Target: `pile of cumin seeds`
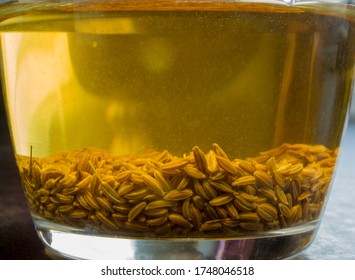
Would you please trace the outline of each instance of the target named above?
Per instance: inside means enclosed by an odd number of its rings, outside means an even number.
[[[93,148],[58,154],[45,158],[17,156],[17,162],[23,185],[24,191],[33,214],[57,223],[82,228],[88,228],[101,232],[164,237],[197,236],[236,236],[241,234],[261,232],[300,225],[318,218],[325,200],[339,149],[330,150],[320,145],[292,144],[284,144],[274,149],[260,153],[257,157],[242,159],[230,159],[218,144],[213,144],[213,149],[205,153],[197,146],[193,147],[191,152],[181,157],[174,156],[167,151],[149,151],[143,155],[130,154],[119,156],[112,156],[106,151]]]

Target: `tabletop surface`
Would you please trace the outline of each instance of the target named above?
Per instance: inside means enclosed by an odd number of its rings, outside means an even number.
[[[312,245],[306,250],[297,256],[296,259],[331,260],[355,260],[355,209],[354,205],[355,199],[355,140],[355,122],[350,122],[347,128],[341,151],[341,157],[331,192],[318,234]],[[24,260],[28,259],[39,260],[51,259],[36,234],[20,183],[15,162],[13,156],[13,152],[7,136],[1,136],[0,151],[0,259],[5,260]]]

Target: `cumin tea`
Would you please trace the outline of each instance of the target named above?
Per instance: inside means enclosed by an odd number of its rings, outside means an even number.
[[[0,9],[0,28],[3,88],[15,154],[25,194],[40,238],[50,248],[64,255],[79,258],[98,258],[99,240],[109,240],[130,246],[124,256],[118,254],[112,245],[113,258],[202,258],[206,259],[267,258],[286,258],[298,253],[308,246],[313,240],[324,210],[335,169],[353,83],[354,53],[354,9],[351,5],[320,3],[287,5],[280,1],[271,4],[227,1],[132,1],[51,3],[28,2],[7,4]],[[91,235],[96,241],[92,254],[72,253],[67,245],[57,245],[63,236],[76,243]],[[176,246],[180,245],[177,255],[167,253]]]

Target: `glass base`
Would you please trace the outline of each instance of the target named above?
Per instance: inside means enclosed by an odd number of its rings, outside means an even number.
[[[36,225],[37,231],[40,238],[47,248],[47,252],[51,258],[85,259],[93,259],[97,260],[101,259],[140,260],[168,259],[173,260],[222,260],[263,259],[282,259],[291,258],[300,253],[311,244],[314,238],[319,224],[315,221],[304,225],[287,229],[264,233],[256,236],[251,235],[237,238],[219,239],[132,239],[124,237],[114,236],[102,236],[85,234],[85,232],[77,232],[65,230],[61,227],[55,228],[44,227],[40,225]]]

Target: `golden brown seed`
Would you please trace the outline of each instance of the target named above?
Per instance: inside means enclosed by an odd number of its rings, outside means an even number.
[[[177,190],[182,190],[187,187],[190,181],[190,177],[186,176],[184,176],[181,180],[177,186]]]
[[[207,173],[208,169],[207,166],[207,162],[205,156],[203,152],[198,146],[194,146],[192,149],[195,160],[196,167],[203,173]]]
[[[309,212],[310,207],[310,203],[307,202],[303,204],[302,210],[302,214],[303,218],[306,218],[307,220],[310,210]]]
[[[167,192],[171,190],[170,184],[169,183],[163,175],[162,173],[157,170],[154,170],[153,173],[155,178],[159,185],[163,188],[165,192]]]
[[[260,201],[261,197],[249,194],[245,192],[240,191],[236,192],[243,198],[247,201],[251,203],[257,202]]]
[[[227,184],[223,182],[218,182],[210,181],[209,183],[216,189],[222,192],[229,193],[233,193],[234,191],[235,190],[231,188],[230,185]]]
[[[256,210],[260,218],[266,221],[272,221],[276,219],[277,219],[278,215],[277,209],[275,207],[268,203],[263,203],[259,205],[258,206]]]
[[[290,193],[294,201],[295,200],[296,200],[299,195],[301,192],[301,188],[298,182],[299,181],[292,180],[290,183]]]
[[[45,204],[49,202],[49,196],[41,196],[40,198],[40,202],[43,204]]]
[[[232,182],[232,186],[237,187],[235,186],[240,186],[255,185],[256,181],[256,178],[254,176],[250,175],[251,176],[247,175],[249,176],[244,176],[239,178]]]
[[[192,222],[195,228],[195,229],[199,230],[202,223],[202,215],[199,209],[194,205],[192,205],[191,208],[191,212]]]
[[[149,227],[146,226],[138,222],[132,221],[128,221],[124,223],[124,227],[125,227],[132,230],[140,232],[147,232],[149,231]]]
[[[76,187],[66,187],[68,188],[64,188],[61,190],[61,194],[66,195],[73,195],[77,193],[80,189]]]
[[[228,218],[228,214],[227,210],[222,207],[216,207],[216,211],[219,217],[219,218],[223,219]]]
[[[292,164],[288,162],[284,162],[286,163],[279,163],[279,167],[273,172],[280,174],[281,175],[287,175],[289,171],[292,166]]]
[[[292,207],[294,203],[293,204],[293,199],[290,193],[288,193],[286,194],[288,202],[288,207]]]
[[[117,213],[113,213],[112,216],[114,219],[121,220],[126,220],[124,221],[128,220],[128,214],[122,213],[115,212]]]
[[[251,163],[247,161],[241,160],[242,161],[238,161],[238,166],[244,170],[246,172],[250,174],[253,174],[255,172],[255,168]]]
[[[233,164],[232,164],[230,160],[220,156],[216,156],[217,161],[220,167],[226,171],[227,172],[231,174],[238,174],[237,170]]]
[[[130,177],[130,181],[136,185],[143,185],[144,183],[144,179],[143,181],[142,174],[140,173],[136,173],[133,171]]]
[[[275,183],[283,188],[284,188],[286,183],[285,184],[285,179],[282,174],[278,172],[274,172],[273,175],[275,182]]]
[[[80,171],[85,171],[89,173],[93,170],[92,169],[89,163],[90,159],[90,155],[88,154],[84,154],[80,159],[78,163],[77,168]]]
[[[220,229],[222,226],[222,224],[218,221],[210,221],[206,222],[202,224],[201,223],[200,231],[202,232],[207,231],[211,231]]]
[[[117,182],[121,182],[122,183],[126,181],[130,178],[131,174],[131,171],[129,170],[124,170],[126,171],[117,172],[115,175],[115,179]]]
[[[257,180],[260,185],[264,187],[271,188],[273,188],[273,182],[271,176],[265,172],[258,170],[256,170],[253,174]]]
[[[286,220],[288,224],[288,225],[292,225],[294,223],[298,222],[302,217],[302,209],[300,205],[294,205],[290,210],[290,214],[287,218]]]
[[[143,211],[147,204],[147,202],[142,202],[138,204],[133,207],[130,211],[128,215],[128,221],[132,221]]]
[[[206,214],[207,218],[210,219],[217,219],[219,218],[218,214],[214,208],[210,205],[206,203],[204,206],[205,210],[204,214]]]
[[[273,171],[276,169],[277,165],[277,163],[275,157],[272,156],[272,157],[267,158],[266,164],[265,164],[268,170]]]
[[[193,226],[190,222],[185,219],[181,214],[173,213],[169,215],[169,219],[170,221],[183,227],[192,228]]]
[[[216,154],[217,155],[226,159],[229,160],[229,159],[225,152],[224,151],[218,144],[214,143],[213,146],[214,150]]]
[[[217,161],[215,151],[214,153],[211,149],[207,155],[206,157],[207,167],[208,172],[214,174],[212,173],[217,173],[219,169]]]
[[[138,158],[134,159],[130,162],[133,162],[131,163],[138,167],[145,165],[148,161],[148,159],[146,158]]]
[[[294,165],[289,169],[289,170],[287,174],[288,176],[292,176],[297,174],[301,172],[303,169],[303,165],[302,163],[298,163]]]
[[[291,213],[290,210],[290,208],[284,204],[280,203],[279,202],[278,207],[279,209],[281,214],[286,217],[289,217]]]
[[[162,198],[158,195],[153,193],[151,193],[147,194],[147,195],[143,197],[143,200],[150,201],[160,200]]]
[[[303,201],[304,201],[308,200],[311,196],[312,195],[311,192],[307,191],[306,191],[302,193],[298,196],[297,200],[298,202]]]
[[[185,167],[189,162],[189,161],[185,159],[179,158],[164,164],[161,166],[161,170],[164,172],[168,171],[181,169]]]
[[[146,187],[141,187],[139,188],[134,190],[130,192],[125,195],[124,194],[124,198],[131,200],[139,200],[143,199],[148,195],[151,193],[151,189],[145,188]]]
[[[321,207],[321,205],[320,204],[310,203],[309,206],[309,212],[312,214],[319,214]]]
[[[237,219],[231,218],[228,218],[221,220],[221,223],[226,226],[229,227],[237,227],[239,224],[239,220]]]
[[[85,210],[84,210],[77,209],[73,211],[69,213],[68,212],[68,216],[75,219],[79,219],[84,218],[88,216],[88,212]]]
[[[275,201],[276,203],[277,199],[276,195],[274,191],[270,189],[260,189],[259,192],[267,198],[272,201]]]
[[[92,180],[92,176],[90,175],[86,177],[79,182],[78,182],[74,185],[80,189],[87,188],[88,188]]]
[[[173,207],[177,206],[177,203],[173,201],[159,200],[151,202],[144,208],[147,210],[151,209],[164,208],[169,207]]]
[[[162,225],[155,229],[155,233],[161,235],[159,234],[164,234],[172,232],[171,231],[171,229],[173,225],[173,223],[167,222],[166,223]]]
[[[43,214],[45,218],[52,219],[55,217],[54,214],[46,210],[44,210]]]
[[[318,191],[314,192],[314,193],[312,201],[315,203],[319,202],[320,198],[321,200],[321,195],[320,191]]]
[[[167,222],[168,220],[168,215],[163,215],[165,216],[161,216],[156,218],[147,219],[146,223],[148,224],[146,225],[153,226],[160,226]]]
[[[148,188],[149,188],[155,193],[159,195],[163,196],[165,193],[164,189],[160,186],[156,179],[155,179],[151,176],[147,174],[143,174],[142,177],[145,184]]]
[[[128,214],[132,206],[130,206],[132,205],[128,203],[126,204],[121,204],[113,205],[112,208],[116,211],[120,212],[121,213]]]
[[[113,203],[122,203],[126,201],[121,197],[118,194],[116,190],[112,188],[109,184],[103,181],[102,180],[100,187],[102,191],[106,198],[112,202]]]
[[[237,194],[234,194],[235,197],[234,202],[235,206],[238,210],[246,212],[254,210],[256,207],[251,203],[245,200],[244,198]]]
[[[56,197],[50,196],[49,199],[51,202],[57,205],[61,204],[61,203]]]
[[[204,187],[205,192],[210,199],[214,198],[218,196],[218,192],[214,188],[208,181],[203,181],[202,183],[203,189]]]
[[[137,166],[130,162],[123,162],[122,165],[125,169],[125,170],[129,170],[132,171],[137,170]]]
[[[210,180],[215,181],[221,181],[225,179],[227,175],[227,173],[225,171],[221,171],[210,177]]]
[[[165,195],[164,198],[166,200],[175,201],[184,200],[192,196],[193,195],[193,191],[190,189],[185,189],[180,191],[178,190],[172,190]]]
[[[263,225],[262,223],[252,222],[241,222],[240,221],[239,226],[242,228],[246,230],[253,231],[262,231],[263,229]]]
[[[56,205],[53,203],[49,203],[46,205],[46,209],[51,212],[55,211],[57,209],[57,205]],[[63,205],[66,206],[71,206],[69,205]]]
[[[256,170],[259,170],[263,172],[267,172],[268,170],[266,166],[266,165],[258,163],[256,164],[254,165],[256,166],[254,166]]]
[[[32,170],[32,175],[33,181],[35,186],[40,186],[42,184],[41,181],[41,171],[40,167],[36,164],[35,166],[34,164],[31,170]]]
[[[284,191],[281,187],[277,185],[274,190],[276,197],[278,201],[279,202],[284,203],[282,204],[288,205],[288,200],[286,195]]]
[[[74,196],[72,195],[63,195],[58,193],[56,194],[55,195],[59,202],[60,202],[64,204],[69,204],[73,202],[74,198]]]
[[[239,214],[237,210],[233,204],[233,203],[229,202],[231,203],[228,203],[224,206],[227,211],[228,215],[232,218],[235,219],[239,219]]]
[[[87,202],[83,194],[82,193],[78,193],[76,196],[76,200],[79,202],[82,207],[90,211],[91,209],[92,211],[92,208]]]
[[[123,196],[134,190],[137,187],[134,184],[130,183],[123,183],[118,187],[117,192],[117,194],[121,196]]]
[[[76,207],[74,205],[70,204],[65,204],[67,205],[61,205],[57,207],[58,211],[64,214],[68,214],[72,212]]]
[[[100,180],[99,176],[95,173],[92,178],[91,183],[89,189],[89,190],[93,195],[97,195],[98,191],[99,193]]]
[[[205,200],[209,200],[210,198],[201,184],[198,180],[195,180],[194,183],[194,189],[197,194],[203,199]]]
[[[51,193],[49,191],[44,188],[41,188],[38,192],[39,195],[43,196],[47,196]]]
[[[63,175],[61,171],[53,167],[49,166],[44,168],[40,171],[40,180],[42,185],[44,186],[47,180],[51,178],[53,178],[55,179],[62,176]]]
[[[47,190],[52,188],[59,182],[60,178],[61,177],[59,177],[55,179],[51,178],[46,181],[44,187],[44,189],[48,189]]]
[[[252,195],[256,195],[257,191],[256,188],[250,185],[248,185],[244,187],[244,191],[249,194]]]
[[[203,210],[204,204],[204,200],[198,195],[196,195],[192,198],[194,205],[196,205],[197,208],[201,210],[202,208]]]
[[[107,199],[103,197],[96,197],[96,199],[99,205],[104,209],[110,212],[114,212],[113,208],[112,207],[112,203]]]
[[[166,216],[164,215],[168,214],[168,209],[164,208],[157,208],[155,209],[147,209],[149,210],[145,209],[143,212],[144,214],[151,217],[155,217]]]
[[[195,179],[202,179],[206,178],[206,175],[192,165],[191,164],[187,164],[183,169],[186,173],[186,174]]]
[[[313,168],[309,167],[305,167],[304,169],[303,167],[302,173],[301,171],[302,176],[310,178],[314,176],[316,174],[317,170]]]
[[[116,224],[107,217],[100,211],[96,211],[96,216],[101,223],[102,223],[106,226],[111,229],[115,229],[114,230],[118,228]]]
[[[244,213],[240,213],[239,216],[240,221],[259,222],[260,220],[260,218],[258,214],[254,212],[242,212]]]
[[[191,197],[190,197],[185,200],[184,201],[182,205],[182,213],[185,218],[189,221],[193,220],[192,219],[191,212]]]
[[[228,203],[234,199],[234,196],[232,194],[228,193],[226,194],[221,195],[217,197],[216,197],[209,201],[209,204],[213,206],[219,206],[224,205]]]
[[[320,181],[316,182],[316,183],[312,185],[311,190],[313,192],[315,192],[321,189],[321,188],[326,184]]]

